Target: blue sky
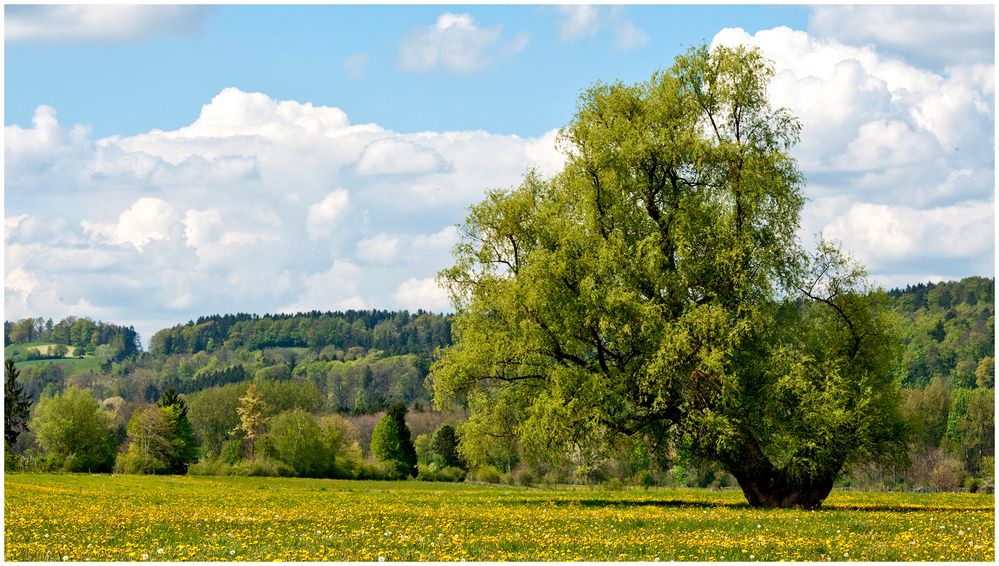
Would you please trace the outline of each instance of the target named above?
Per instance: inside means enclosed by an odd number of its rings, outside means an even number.
[[[633,82],[647,79],[656,68],[667,66],[682,48],[710,40],[720,28],[739,26],[751,32],[782,25],[803,29],[809,10],[800,6],[677,6],[667,10],[657,6],[621,6],[619,19],[641,23],[649,38],[639,49],[612,48],[614,30],[609,26],[570,42],[559,39],[559,13],[556,6],[219,6],[199,15],[201,32],[186,36],[177,33],[126,42],[95,39],[83,41],[36,40],[6,44],[5,122],[28,126],[35,108],[42,103],[58,109],[61,120],[90,125],[95,136],[136,134],[153,128],[174,129],[194,121],[202,104],[227,86],[266,93],[273,97],[340,107],[356,122],[374,122],[400,132],[427,130],[472,129],[532,136],[565,124],[572,115],[578,93],[597,80]],[[426,73],[401,70],[398,61],[399,41],[412,29],[432,24],[442,12],[470,14],[482,28],[502,27],[500,43],[526,33],[529,43],[517,55],[490,54],[490,62],[481,70],[465,73],[439,69]],[[368,58],[359,77],[345,69],[346,58],[361,52]]]
[[[447,265],[467,208],[492,188],[515,186],[530,167],[553,176],[565,159],[556,146],[557,130],[571,119],[579,93],[597,81],[642,82],[688,47],[700,43],[757,46],[775,63],[770,102],[790,109],[803,122],[802,141],[793,151],[808,181],[799,235],[808,243],[821,232],[866,265],[874,281],[886,286],[994,274],[995,12],[991,4],[967,6],[699,5],[532,6],[426,5],[408,6],[5,6],[4,318],[84,316],[136,326],[145,340],[158,329],[211,313],[361,308],[450,310],[434,275]]]

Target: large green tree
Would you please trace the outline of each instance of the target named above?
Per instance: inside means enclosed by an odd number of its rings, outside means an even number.
[[[875,455],[897,453],[904,428],[898,410],[899,350],[892,319],[867,284],[863,271],[826,242],[807,254],[796,241],[804,180],[789,152],[798,139],[799,123],[785,110],[771,108],[765,91],[774,70],[756,49],[700,47],[678,57],[673,66],[638,85],[598,84],[582,95],[577,114],[560,136],[568,160],[561,174],[548,181],[530,172],[518,189],[491,191],[484,202],[472,207],[455,250],[455,265],[440,274],[455,306],[454,345],[440,353],[431,374],[439,406],[460,399],[471,407],[474,426],[465,426],[462,442],[513,436],[526,452],[567,451],[623,434],[643,438],[658,456],[719,463],[734,475],[751,505],[814,508],[821,504],[844,465]]]
[[[113,467],[117,448],[113,433],[111,415],[102,410],[89,391],[70,386],[64,393],[51,397],[43,397],[37,405],[29,425],[36,435],[36,440],[45,453],[48,464],[55,469],[74,472],[110,472]]]

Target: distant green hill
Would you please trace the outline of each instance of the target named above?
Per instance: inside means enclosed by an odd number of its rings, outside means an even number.
[[[240,314],[207,316],[157,332],[151,339],[149,353],[138,351],[133,329],[71,317],[57,324],[37,318],[5,323],[6,356],[14,357],[30,382],[29,391],[37,397],[45,387],[61,389],[69,379],[92,388],[99,398],[118,396],[128,401],[155,401],[168,386],[186,394],[252,379],[309,381],[319,389],[328,411],[360,413],[375,412],[395,400],[428,407],[433,396],[424,384],[435,349],[451,344],[451,317],[424,312],[358,311],[262,315]],[[991,386],[994,369],[994,278],[972,277],[956,282],[919,284],[887,291],[902,319],[907,387],[924,387],[937,376],[955,387]],[[75,353],[79,347],[90,353],[84,359],[29,360],[30,352],[48,353],[60,343]]]
[[[995,322],[995,278],[970,277],[956,282],[917,284],[889,291],[900,315],[904,317],[903,338],[906,347],[905,360],[907,374],[905,383],[910,386],[924,387],[935,377],[946,379],[952,386],[969,388],[990,383],[978,383],[980,374],[990,375],[994,374]]]

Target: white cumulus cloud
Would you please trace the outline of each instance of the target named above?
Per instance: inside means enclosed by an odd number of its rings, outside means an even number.
[[[441,68],[458,73],[466,73],[480,70],[489,64],[495,57],[501,35],[503,31],[502,26],[478,27],[471,15],[446,12],[439,16],[434,25],[415,29],[411,31],[402,39],[399,50],[398,63],[403,70],[423,72]],[[519,35],[503,50],[508,54],[514,54],[524,47],[527,41],[526,35]]]
[[[551,176],[563,163],[555,144],[555,130],[533,139],[478,131],[397,133],[373,124],[351,124],[343,110],[228,88],[207,102],[194,122],[178,129],[92,139],[87,128],[59,123],[55,109],[40,106],[31,125],[5,127],[5,306],[8,317],[81,315],[134,324],[146,338],[158,329],[210,312],[274,312],[281,309],[398,308],[396,293],[405,280],[430,278],[451,262],[450,251],[457,239],[454,227],[489,188],[517,185],[530,167]]]
[[[400,285],[393,296],[401,307],[410,310],[422,309],[434,312],[444,312],[450,309],[450,303],[445,291],[438,286],[434,278],[411,278],[406,280]]]
[[[993,273],[994,133],[994,66],[971,60],[955,60],[943,70],[935,70],[885,53],[878,45],[847,31],[818,36],[781,27],[750,34],[740,29],[724,29],[715,36],[713,44],[758,46],[774,63],[775,75],[769,92],[772,104],[789,108],[802,122],[801,143],[794,151],[807,178],[802,233],[806,240],[819,233],[837,239],[864,261],[876,280],[888,284],[951,272],[953,277]],[[840,7],[831,7],[816,17],[829,19]],[[852,13],[859,17],[869,13],[865,6]],[[912,22],[912,13],[908,13],[901,23]],[[931,37],[918,40],[931,43]]]
[[[357,172],[364,175],[420,175],[445,171],[449,166],[445,159],[433,149],[406,140],[395,138],[388,138],[375,141],[365,147],[357,164]]]
[[[605,7],[586,4],[582,5],[567,5],[557,6],[559,37],[563,42],[571,42],[595,35],[603,28],[608,27],[613,30],[613,39],[612,46],[616,49],[624,51],[634,50],[645,45],[649,40],[649,34],[633,22],[625,18],[621,6]]]
[[[962,63],[994,63],[994,5],[881,5],[822,5],[814,7],[809,19],[809,29],[817,35],[853,44],[876,44],[886,53],[911,58],[938,66],[947,66]]]
[[[334,225],[340,218],[349,206],[350,200],[348,191],[344,189],[338,189],[328,194],[319,202],[310,207],[306,222],[306,230],[311,238],[316,239],[330,235]]]

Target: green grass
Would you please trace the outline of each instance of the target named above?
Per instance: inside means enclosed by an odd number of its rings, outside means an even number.
[[[48,359],[25,361],[17,361],[17,367],[21,368],[47,364],[56,364],[62,367],[64,374],[68,377],[88,371],[99,372],[102,359],[94,356],[89,356],[82,358],[69,357],[60,359]],[[36,349],[45,352],[48,348],[58,344],[51,342],[31,342],[7,345],[4,349],[5,358],[17,355],[22,358],[29,349]],[[76,347],[67,345],[70,355],[75,354]]]
[[[88,371],[98,372],[100,369],[101,360],[96,357],[89,357],[85,358],[59,359],[38,360],[17,362],[17,368],[28,367],[43,364],[55,364],[61,366],[66,376],[68,377]]]
[[[758,510],[747,507],[738,491],[677,490],[572,491],[455,484],[225,477],[167,477],[10,474],[5,477],[5,559],[10,560],[138,560],[259,561],[478,560],[702,561],[853,560],[900,561],[918,560],[991,561],[994,557],[994,496],[973,494],[909,494],[834,492],[820,511]]]

